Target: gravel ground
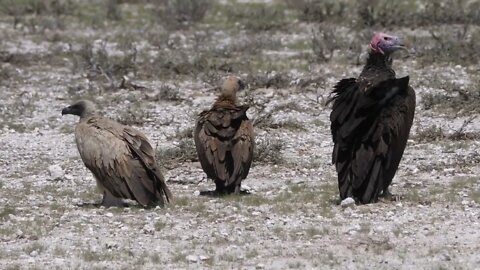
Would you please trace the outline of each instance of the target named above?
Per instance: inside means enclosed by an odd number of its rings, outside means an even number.
[[[222,74],[212,76],[217,80],[191,75],[163,77],[134,76],[127,72],[132,86],[122,89],[105,87],[109,82],[94,76],[71,55],[82,55],[83,38],[91,39],[94,52],[97,44],[105,44],[109,55],[125,53],[111,36],[138,30],[139,26],[113,25],[111,31],[105,32],[109,25],[75,32],[68,22],[66,28],[33,32],[25,21],[13,29],[11,16],[0,20],[0,198],[0,269],[7,269],[296,269],[477,269],[480,262],[480,165],[479,144],[480,120],[476,106],[428,107],[425,99],[445,95],[445,103],[456,97],[447,86],[447,82],[462,90],[479,91],[478,65],[441,62],[428,65],[414,57],[396,59],[394,64],[398,76],[409,75],[417,96],[416,116],[405,154],[392,185],[392,192],[403,197],[399,202],[382,201],[376,204],[339,206],[334,203],[338,195],[334,167],[330,164],[332,147],[328,116],[331,109],[324,104],[335,82],[344,77],[357,76],[361,69],[337,49],[329,62],[309,64],[307,69],[288,68],[289,63],[298,67],[294,59],[312,57],[310,48],[288,48],[289,42],[311,42],[312,25],[296,22],[297,31],[268,33],[254,38],[257,45],[267,36],[282,46],[260,50],[265,62],[278,61],[265,73],[268,80],[278,74],[285,75],[287,82],[273,87],[257,86],[247,72],[237,72],[251,85],[239,98],[252,106],[248,114],[255,122],[258,147],[253,167],[244,183],[252,195],[217,198],[198,196],[199,190],[214,189],[213,183],[207,180],[195,156],[191,134],[196,115],[211,105],[217,93],[215,86]],[[129,123],[145,133],[156,146],[160,164],[175,198],[172,204],[164,208],[144,209],[132,203],[128,208],[100,208],[92,205],[101,200],[93,178],[81,161],[75,145],[73,131],[77,118],[70,116],[61,117],[61,109],[80,97],[95,99],[106,116]],[[251,47],[250,32],[238,31],[232,41],[231,33],[215,29],[207,41],[210,48],[240,44]],[[161,35],[165,42],[189,52],[196,46],[194,35],[204,30],[190,30]],[[162,54],[148,41],[136,40],[137,50],[152,57]],[[401,29],[395,29],[412,37],[422,37],[426,30]],[[303,83],[319,76],[320,82]],[[339,30],[346,37],[351,32]],[[357,41],[365,45],[369,39]]]

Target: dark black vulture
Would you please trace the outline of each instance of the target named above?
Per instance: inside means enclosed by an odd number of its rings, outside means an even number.
[[[236,92],[244,88],[242,81],[235,77],[230,77],[225,80],[222,87],[222,91],[210,110],[204,111],[198,117],[194,133],[194,137],[196,148],[201,165],[208,178],[213,179],[216,185],[216,194],[221,194],[240,193],[241,181],[247,177],[253,159],[254,135],[252,122],[248,118],[246,114],[248,106],[241,106],[237,104]]]
[[[172,196],[158,167],[155,158],[153,149],[145,136],[140,132],[132,128],[98,115],[95,104],[87,100],[81,100],[70,106],[63,109],[62,114],[72,114],[81,117],[75,129],[75,137],[78,150],[85,165],[93,174],[97,182],[97,186],[103,194],[102,206],[119,206],[124,205],[121,199],[132,199],[144,206],[162,205],[171,200]]]
[[[406,48],[401,38],[381,33],[375,33],[371,41],[367,62],[358,78],[351,78],[343,79],[337,83],[333,91],[334,95],[329,102],[333,101],[332,111],[330,115],[332,136],[334,144],[332,156],[332,162],[336,167],[341,200],[350,197],[363,204],[376,202],[379,196],[391,197],[388,188],[392,181],[398,167],[404,151],[412,124],[415,110],[415,92],[409,85],[409,76],[396,79],[392,64],[392,52]]]

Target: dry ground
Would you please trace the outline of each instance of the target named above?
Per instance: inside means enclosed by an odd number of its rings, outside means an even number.
[[[94,1],[0,1],[0,240],[0,269],[7,269],[202,269],[476,269],[480,262],[480,156],[478,152],[480,134],[479,15],[479,1],[305,1]],[[335,82],[342,78],[359,75],[369,38],[374,29],[408,36],[417,51],[408,57],[400,54],[394,65],[398,76],[409,75],[417,94],[417,113],[408,146],[391,190],[404,197],[401,201],[343,208],[333,203],[337,197],[335,172],[330,160],[332,146],[329,129],[329,108],[324,104]],[[59,115],[62,108],[78,98],[90,98],[100,104],[103,114],[143,130],[157,148],[158,158],[176,201],[164,209],[143,209],[134,205],[127,208],[100,208],[90,205],[100,200],[93,178],[81,162],[74,143],[73,130],[77,118]],[[191,134],[196,114],[210,106],[215,97],[219,79],[230,73],[240,76],[250,85],[241,96],[242,101],[251,105],[249,115],[255,122],[257,137],[256,159],[245,184],[253,191],[251,196],[212,198],[196,196],[199,190],[213,189],[213,184],[206,180],[195,155]]]

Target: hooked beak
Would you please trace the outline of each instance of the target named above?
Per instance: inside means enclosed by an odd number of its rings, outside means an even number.
[[[62,116],[68,114],[74,114],[76,113],[74,108],[71,107],[73,106],[67,106],[69,107],[65,107],[64,110],[63,108],[61,112]]]
[[[409,48],[411,47],[409,42],[405,39],[401,38],[397,38],[396,41],[396,43],[391,47],[395,50],[393,51],[399,51],[397,50],[403,51],[408,53],[406,54],[410,54],[410,52]]]
[[[66,114],[69,114],[69,107],[67,107],[63,109],[62,110],[61,112],[62,116]]]
[[[241,80],[239,80],[239,90],[244,90],[246,86],[246,84]]]

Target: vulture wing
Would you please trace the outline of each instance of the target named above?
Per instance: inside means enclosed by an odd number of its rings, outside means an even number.
[[[408,86],[409,77],[385,80],[373,87],[362,90],[354,79],[346,79],[339,82],[334,89],[333,108],[330,116],[332,135],[334,143],[334,150],[332,156],[332,161],[337,167],[340,194],[342,199],[352,196],[359,199],[363,203],[369,203],[377,200],[379,192],[389,185],[397,168],[404,150],[412,122],[415,102],[413,90]],[[413,109],[412,106],[412,92],[413,94]]]
[[[197,120],[194,137],[198,155],[201,164],[208,177],[218,181],[224,182],[224,186],[228,186],[247,177],[252,160],[253,154],[253,126],[246,116],[247,106],[241,106],[230,108],[214,108],[209,111],[202,112]]]
[[[133,199],[145,206],[155,203],[164,204],[165,200],[170,201],[172,196],[156,164],[153,149],[144,135],[132,128],[120,124],[105,118],[93,117],[85,121],[78,124],[75,131],[78,149],[85,164],[93,173],[101,187],[107,190],[116,197]]]
[[[238,181],[247,177],[253,159],[254,141],[254,137],[253,126],[250,121],[242,121],[241,125],[233,139],[232,154],[234,163],[233,168],[234,168],[229,181],[228,184],[232,184],[234,181]]]

